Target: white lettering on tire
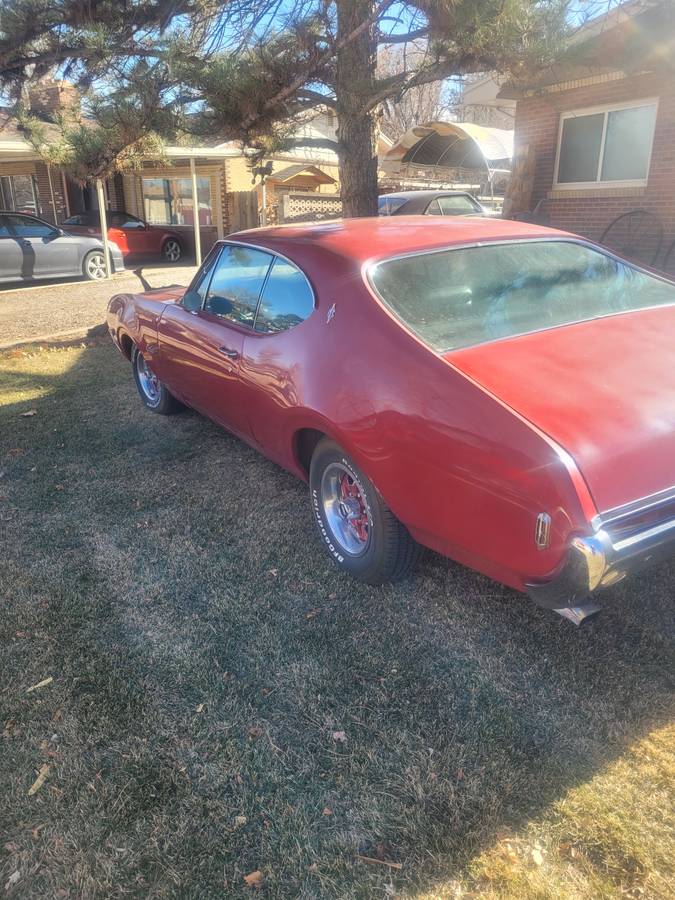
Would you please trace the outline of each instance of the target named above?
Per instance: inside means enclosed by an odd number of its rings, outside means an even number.
[[[344,563],[344,556],[341,555],[334,545],[330,536],[324,525],[321,515],[318,495],[315,489],[312,492],[312,497],[313,507],[318,527],[325,542],[330,552],[339,563]]]

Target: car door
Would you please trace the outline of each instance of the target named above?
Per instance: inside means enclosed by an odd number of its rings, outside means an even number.
[[[0,215],[0,281],[7,281],[17,280],[21,278],[23,259],[23,253],[17,239],[10,230],[5,216]]]
[[[246,335],[252,333],[260,294],[273,258],[268,252],[238,244],[227,244],[215,247],[180,303],[167,307],[162,316],[158,328],[159,353],[155,368],[157,374],[179,398],[229,429],[243,436],[250,436],[250,429],[240,377],[240,364]]]
[[[34,217],[20,214],[6,214],[5,218],[11,232],[14,236],[21,251],[22,257],[21,277],[25,279],[51,277],[57,277],[63,275],[76,274],[80,271],[79,266],[78,239],[64,234],[58,229]]]
[[[151,252],[151,243],[145,223],[135,217],[123,212],[110,212],[109,217],[109,239],[117,243],[124,255],[145,255]]]

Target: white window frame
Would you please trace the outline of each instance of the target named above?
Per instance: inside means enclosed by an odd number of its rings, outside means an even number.
[[[559,123],[554,173],[553,189],[557,191],[590,189],[595,190],[614,189],[618,187],[645,187],[648,183],[652,156],[654,136],[658,119],[658,112],[659,100],[653,97],[572,110],[561,113]],[[604,156],[608,119],[609,113],[625,109],[639,108],[653,106],[655,110],[654,127],[651,136],[648,155],[647,171],[644,178],[627,180],[600,180]],[[596,181],[582,182],[558,182],[560,157],[564,123],[567,119],[596,114],[604,112],[604,119],[596,177]]]

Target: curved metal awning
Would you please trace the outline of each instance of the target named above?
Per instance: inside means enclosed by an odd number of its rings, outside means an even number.
[[[434,121],[424,125],[416,126],[405,133],[386,154],[382,162],[382,168],[386,174],[394,174],[401,165],[432,166],[446,168],[479,169],[488,172],[494,169],[509,169],[513,153],[513,131],[488,127],[469,123],[462,123]]]

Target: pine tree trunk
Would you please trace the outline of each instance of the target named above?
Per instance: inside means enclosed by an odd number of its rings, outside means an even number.
[[[362,113],[365,103],[372,93],[376,70],[376,45],[372,26],[338,50],[335,87],[338,123],[338,153],[343,215],[349,217],[377,215],[378,204],[376,126],[374,113]],[[350,34],[373,12],[373,0],[337,0],[337,40]]]

